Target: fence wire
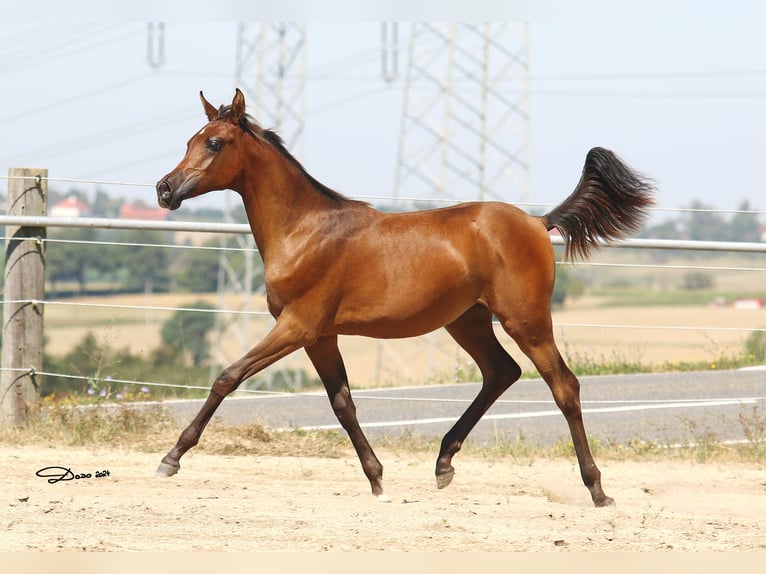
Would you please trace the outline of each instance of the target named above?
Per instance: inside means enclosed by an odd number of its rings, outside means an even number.
[[[250,234],[248,224],[205,223],[177,221],[169,222],[152,222],[91,218],[19,217],[0,216],[0,225],[26,225],[36,227],[55,227],[117,229],[147,229],[165,231],[197,231],[209,233]],[[159,311],[261,316],[270,317],[267,311],[223,309],[205,309],[174,306],[135,305],[46,299],[3,301],[9,305],[43,305],[111,309],[133,309],[137,311]],[[667,249],[728,252],[766,253],[766,244],[730,242],[634,239],[623,242],[614,247],[646,249]],[[220,252],[257,252],[256,248],[248,248],[209,245],[183,245],[166,243],[76,240],[59,238],[31,238],[27,239],[39,243],[88,245],[92,244],[109,247],[159,248],[189,250],[206,250]],[[766,267],[750,267],[697,264],[691,265],[584,261],[576,263],[578,267],[695,271],[760,272],[766,271]],[[751,328],[708,326],[613,324],[591,323],[562,323],[553,324],[559,328],[584,328],[713,332],[766,332],[766,328]],[[117,384],[200,390],[209,390],[210,387],[108,378],[89,377],[65,373],[55,373],[29,368],[14,371],[81,381],[95,380]],[[154,188],[152,183],[50,177],[44,178],[37,177],[38,182],[43,179],[52,182]],[[660,213],[695,213],[765,215],[764,210],[722,210],[718,209],[653,207],[651,211]],[[406,197],[354,195],[354,199],[409,203],[434,203],[457,204],[459,200]],[[236,392],[269,395],[294,395],[288,392],[241,388]],[[552,203],[520,203],[518,207],[526,209],[552,208]],[[367,400],[416,400],[390,397],[364,396]],[[0,179],[31,179],[27,177],[0,176]],[[552,237],[552,243],[563,245],[561,238]],[[569,266],[568,262],[556,262],[561,266]],[[521,402],[525,401],[501,400],[498,402]],[[5,241],[12,238],[3,235]],[[323,392],[315,395],[324,397]]]

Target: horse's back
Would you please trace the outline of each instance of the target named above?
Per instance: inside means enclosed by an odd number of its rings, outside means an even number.
[[[552,250],[547,230],[542,219],[528,214],[514,205],[500,202],[470,202],[447,208],[431,211],[431,215],[455,242],[462,241],[468,249],[472,250],[473,259],[482,260],[489,256],[493,257],[493,266],[514,267],[527,264],[529,257],[540,259]]]
[[[498,273],[518,272],[531,265],[551,267],[554,258],[548,232],[542,219],[531,215],[512,205],[500,202],[469,202],[450,207],[403,213],[385,213],[371,220],[359,237],[359,248],[378,253],[377,259],[380,265],[390,269],[390,264],[381,262],[391,257],[401,265],[408,265],[420,271],[437,268],[458,271],[477,280],[489,280]],[[443,274],[435,270],[437,277]]]
[[[344,248],[338,251],[339,274],[343,279],[335,324],[341,334],[361,334],[380,337],[418,335],[452,322],[466,310],[478,302],[489,306],[490,301],[512,284],[519,284],[539,277],[545,285],[552,282],[553,266],[550,242],[542,221],[510,205],[499,203],[472,203],[441,209],[374,216],[353,240],[344,242]]]

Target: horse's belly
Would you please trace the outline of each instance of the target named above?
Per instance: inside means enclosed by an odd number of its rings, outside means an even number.
[[[379,293],[377,298],[340,307],[336,317],[335,326],[338,334],[357,335],[379,338],[405,338],[423,335],[453,322],[478,301],[477,292],[471,285],[445,289],[435,289],[425,293],[420,290],[408,292],[404,290],[393,293]]]

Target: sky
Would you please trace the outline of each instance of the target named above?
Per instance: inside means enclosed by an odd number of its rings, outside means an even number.
[[[606,15],[529,18],[530,74],[530,190],[524,199],[512,190],[496,189],[493,194],[507,201],[557,204],[575,188],[587,150],[595,145],[610,148],[631,165],[654,179],[658,188],[658,219],[697,200],[720,209],[735,210],[746,198],[755,209],[766,209],[763,169],[766,140],[766,5],[754,2],[728,13],[702,9],[703,1],[659,18],[613,8]],[[236,18],[184,20],[184,12],[168,12],[165,21],[163,63],[153,68],[147,60],[147,21],[103,18],[88,22],[72,19],[26,20],[24,14],[0,24],[0,176],[11,167],[46,167],[50,177],[153,184],[181,160],[188,139],[206,123],[197,94],[201,89],[214,105],[230,103],[234,91],[238,25]],[[306,19],[305,140],[294,153],[313,177],[350,196],[392,196],[395,178],[404,96],[406,58],[400,59],[400,79],[387,84],[380,76],[380,18],[336,22]],[[154,205],[156,197],[152,187],[49,183],[57,192],[76,187],[93,194],[96,189]],[[211,193],[189,206],[224,206],[224,193]],[[407,53],[409,25],[400,25],[400,48]],[[6,193],[7,183],[0,178],[0,193]]]

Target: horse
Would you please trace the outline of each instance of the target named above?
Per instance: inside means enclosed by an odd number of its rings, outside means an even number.
[[[315,180],[288,151],[278,133],[262,127],[246,113],[245,97],[238,88],[230,105],[215,107],[199,92],[208,123],[189,139],[184,159],[156,184],[158,204],[173,211],[185,201],[213,190],[231,189],[240,194],[254,239],[263,261],[268,310],[275,319],[274,327],[255,346],[217,376],[201,409],[158,465],[157,474],[168,478],[178,472],[182,455],[196,445],[219,404],[245,380],[294,351],[303,347],[323,383],[335,415],[350,439],[375,497],[389,502],[382,485],[383,468],[359,425],[337,336],[356,335],[377,338],[403,338],[419,336],[443,327],[474,360],[484,380],[476,397],[443,438],[434,469],[438,488],[449,486],[454,476],[453,457],[486,411],[521,375],[521,368],[498,341],[493,328],[493,316],[530,359],[548,386],[569,427],[583,482],[597,508],[615,503],[602,489],[601,474],[591,454],[583,422],[578,379],[567,366],[554,341],[550,308],[555,274],[555,255],[549,233],[555,229],[564,237],[566,259],[586,259],[600,244],[618,241],[639,229],[653,200],[654,186],[648,178],[625,165],[612,151],[594,147],[587,154],[580,180],[570,196],[544,216],[534,216],[504,202],[470,202],[444,208],[398,213],[383,212],[362,201],[351,199]]]

